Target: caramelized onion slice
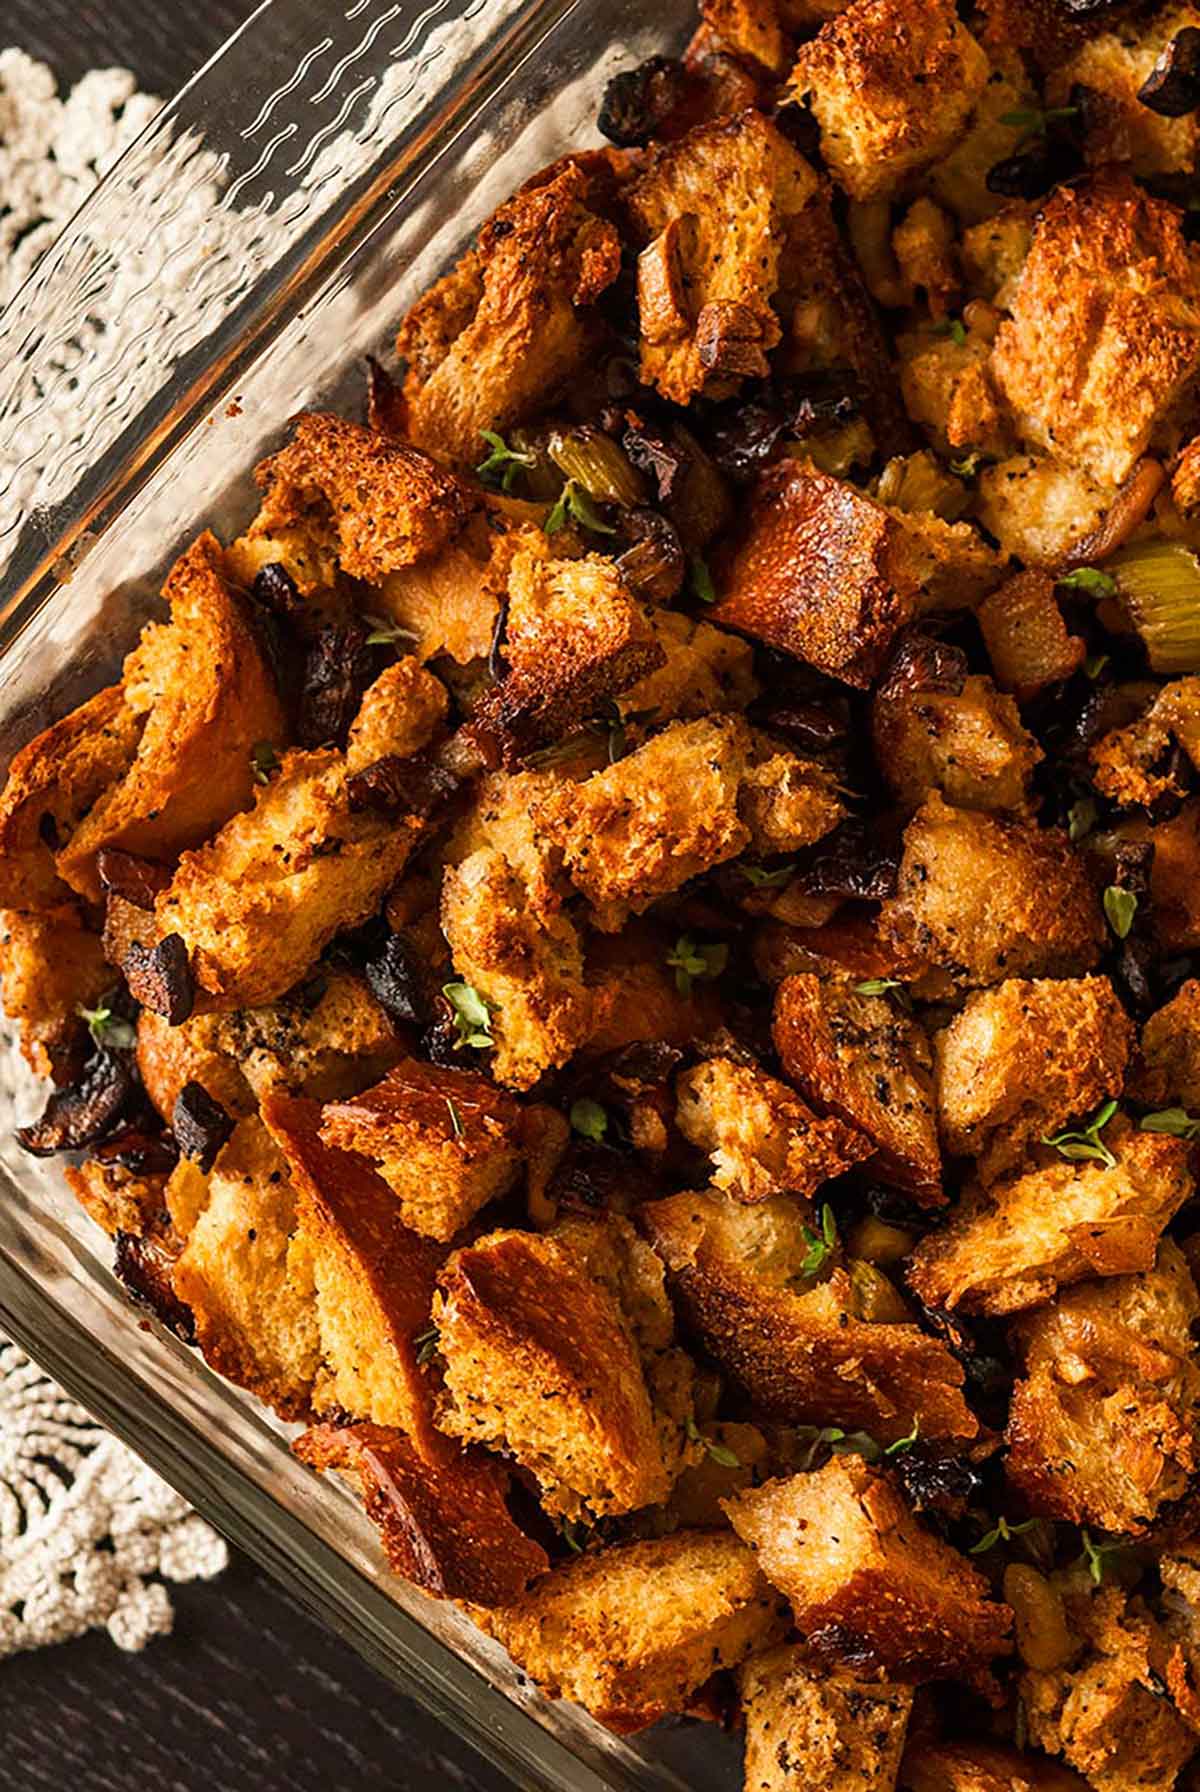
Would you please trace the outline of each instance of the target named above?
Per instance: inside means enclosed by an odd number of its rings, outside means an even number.
[[[1110,508],[1097,528],[1073,547],[1061,570],[1099,563],[1123,546],[1148,515],[1165,480],[1165,470],[1159,462],[1147,457],[1138,462],[1129,477],[1117,492]]]

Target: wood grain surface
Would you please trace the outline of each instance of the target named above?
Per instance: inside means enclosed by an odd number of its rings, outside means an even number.
[[[0,1662],[0,1792],[385,1792],[504,1792],[510,1783],[376,1676],[347,1646],[312,1621],[243,1557],[215,1582],[175,1588],[176,1631],[135,1657],[121,1652],[103,1635]],[[254,8],[253,0],[0,0],[0,48],[14,44],[50,63],[65,86],[94,67],[129,66],[143,89],[168,97]]]

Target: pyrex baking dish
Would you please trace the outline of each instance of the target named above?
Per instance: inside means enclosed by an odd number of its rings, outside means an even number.
[[[298,409],[324,402],[352,413],[361,396],[361,357],[382,345],[404,306],[460,251],[474,226],[536,168],[587,136],[612,69],[683,41],[686,0],[661,0],[651,16],[638,0],[337,0],[268,0],[112,171],[0,322],[0,750],[5,765],[19,742],[106,681],[156,601],[159,579],[179,548],[206,523],[228,534],[251,510],[250,470]],[[526,1788],[716,1788],[738,1780],[730,1745],[709,1727],[678,1725],[627,1745],[572,1708],[550,1706],[457,1613],[423,1599],[385,1571],[372,1528],[330,1477],[318,1480],[291,1458],[281,1427],[177,1341],[140,1321],[108,1269],[108,1242],[75,1205],[56,1167],[27,1158],[12,1141],[12,1100],[0,1114],[0,1323],[91,1409],[378,1666]]]

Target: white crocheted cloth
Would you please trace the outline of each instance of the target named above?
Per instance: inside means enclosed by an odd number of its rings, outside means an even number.
[[[225,1543],[167,1485],[62,1392],[19,1348],[0,1335],[0,1656],[60,1642],[102,1626],[121,1648],[136,1650],[171,1629],[173,1613],[166,1583],[212,1577],[228,1563]],[[127,70],[96,71],[83,78],[64,102],[51,71],[16,49],[0,51],[0,310],[109,165],[150,120],[160,102],[138,92]]]

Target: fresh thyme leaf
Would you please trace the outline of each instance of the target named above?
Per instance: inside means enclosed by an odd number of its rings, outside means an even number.
[[[807,1226],[802,1227],[803,1236],[808,1249],[800,1267],[800,1273],[805,1276],[815,1275],[823,1268],[828,1258],[837,1247],[838,1237],[835,1219],[831,1207],[826,1203],[821,1211],[819,1233]]]
[[[1007,1542],[1033,1529],[1040,1522],[1035,1518],[1011,1524],[1001,1515],[994,1526],[969,1550],[969,1554],[984,1554],[1001,1542]]]
[[[445,1103],[451,1123],[453,1134],[456,1139],[462,1139],[464,1135],[464,1130],[459,1112],[452,1098],[446,1096]]]
[[[1076,116],[1081,108],[1074,105],[1047,109],[1037,108],[1015,109],[1000,116],[999,122],[1014,128],[1022,129],[1037,135],[1045,135],[1050,123]]]
[[[593,1533],[593,1528],[583,1521],[563,1517],[560,1523],[560,1530],[565,1542],[574,1553],[582,1553]]]
[[[608,1116],[603,1106],[594,1100],[587,1098],[580,1098],[573,1102],[569,1111],[569,1121],[573,1130],[593,1142],[601,1142],[605,1136],[608,1125]]]
[[[1099,678],[1108,664],[1111,657],[1106,653],[1098,653],[1087,656],[1084,662],[1083,669],[1085,676],[1093,682]]]
[[[949,462],[950,471],[960,478],[967,479],[973,478],[978,470],[982,458],[979,452],[972,452],[963,457]]]
[[[909,1449],[917,1442],[919,1434],[919,1416],[914,1414],[912,1429],[910,1433],[896,1440],[885,1448],[883,1454],[887,1457],[903,1453]]]
[[[1138,907],[1138,898],[1135,892],[1118,885],[1110,885],[1104,890],[1103,905],[1106,917],[1113,932],[1119,939],[1124,939],[1129,935]]]
[[[693,555],[690,561],[690,583],[692,591],[700,602],[710,605],[715,604],[717,600],[715,586],[708,565],[701,555]]]
[[[418,638],[416,631],[407,628],[388,618],[372,613],[364,613],[363,619],[369,626],[370,630],[365,645],[394,645],[400,641],[415,642]]]
[[[271,775],[279,769],[280,761],[273,743],[268,740],[263,740],[256,743],[252,749],[251,762],[255,782],[265,786],[270,780]]]
[[[1072,842],[1078,842],[1087,836],[1095,826],[1098,812],[1096,802],[1091,797],[1083,797],[1072,805],[1068,813],[1068,827],[1069,837]]]
[[[415,1336],[413,1342],[417,1348],[416,1361],[418,1366],[425,1366],[438,1351],[440,1339],[437,1325],[431,1325],[427,1330]]]
[[[964,324],[960,318],[947,318],[942,320],[934,326],[935,334],[948,336],[959,346],[964,346],[967,341],[967,332]]]
[[[668,967],[674,969],[677,990],[684,997],[690,996],[693,980],[711,981],[720,976],[728,962],[729,948],[725,943],[697,944],[687,935],[681,935],[664,961]]]
[[[1116,580],[1110,575],[1095,567],[1083,566],[1057,579],[1056,584],[1063,588],[1082,591],[1087,595],[1098,598],[1113,596],[1117,590]]]
[[[484,430],[479,433],[491,451],[486,458],[476,466],[476,471],[480,478],[499,484],[505,492],[510,491],[521,470],[532,468],[537,465],[537,455],[510,448],[499,433],[491,430]]]
[[[782,866],[771,870],[751,864],[738,865],[739,872],[756,888],[777,888],[786,883],[793,876],[794,864],[790,862]]]
[[[543,530],[548,535],[555,533],[564,526],[569,519],[573,519],[593,533],[612,535],[617,533],[616,529],[605,521],[586,491],[574,479],[568,479],[544,523]]]
[[[455,1049],[466,1046],[482,1049],[490,1048],[494,1043],[491,1031],[491,1005],[473,986],[465,982],[444,984],[442,992],[451,1006],[458,1035]]]
[[[130,1022],[114,1013],[111,1004],[115,997],[115,992],[109,992],[93,1010],[80,1004],[75,1011],[86,1023],[93,1042],[100,1047],[111,1050],[126,1050],[132,1048],[136,1040],[135,1028]]]
[[[1043,1135],[1041,1142],[1057,1150],[1061,1156],[1072,1161],[1095,1160],[1103,1162],[1109,1167],[1115,1167],[1116,1160],[1111,1151],[1098,1135],[1116,1113],[1118,1104],[1114,1098],[1101,1105],[1083,1128],[1066,1130],[1054,1135]]]
[[[884,978],[869,978],[852,986],[855,993],[866,995],[880,995],[902,987],[900,980]]]
[[[1139,1122],[1139,1130],[1146,1132],[1164,1134],[1190,1140],[1200,1136],[1200,1120],[1191,1116],[1181,1107],[1173,1107],[1145,1114]]]
[[[1086,1528],[1081,1530],[1081,1553],[1077,1561],[1081,1564],[1086,1563],[1093,1582],[1098,1585],[1102,1583],[1106,1569],[1106,1558],[1110,1555],[1119,1553],[1124,1546],[1119,1543],[1096,1543]]]
[[[741,1466],[739,1457],[728,1446],[708,1437],[700,1431],[693,1418],[689,1416],[685,1422],[685,1430],[689,1441],[701,1444],[714,1462],[723,1467],[734,1468]]]

